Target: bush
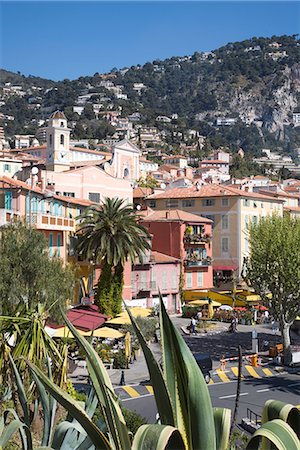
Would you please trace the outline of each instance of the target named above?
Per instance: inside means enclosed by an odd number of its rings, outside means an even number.
[[[196,315],[199,309],[200,308],[188,306],[183,306],[182,309],[182,317],[185,318],[190,318]]]
[[[114,358],[113,367],[115,369],[126,369],[128,365],[128,362],[124,351],[119,351],[119,352],[115,354]]]

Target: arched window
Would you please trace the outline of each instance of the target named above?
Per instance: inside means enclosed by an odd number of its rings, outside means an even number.
[[[63,145],[64,145],[64,136],[62,133],[60,136],[60,144]]]
[[[128,168],[125,168],[124,171],[124,178],[128,178],[129,174],[129,172]]]
[[[49,137],[49,143],[51,147],[52,144],[52,134],[50,134]]]

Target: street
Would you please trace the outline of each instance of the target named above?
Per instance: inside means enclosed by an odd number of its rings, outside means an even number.
[[[244,379],[242,382],[237,419],[237,423],[240,423],[242,418],[247,417],[247,407],[257,414],[261,414],[265,402],[270,399],[280,400],[287,403],[300,404],[300,376],[296,374],[284,373],[273,377]],[[212,385],[208,385],[212,401],[213,406],[229,408],[233,411],[235,402],[237,383],[235,380],[228,383],[219,382]],[[148,421],[153,423],[157,412],[154,396],[150,393],[139,397],[123,399],[123,404],[129,409],[136,411]]]

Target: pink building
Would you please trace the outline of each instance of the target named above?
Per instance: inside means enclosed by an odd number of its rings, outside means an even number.
[[[179,289],[180,271],[180,260],[171,256],[154,251],[145,256],[142,262],[137,262],[132,268],[132,299],[131,304],[146,307],[156,307],[159,303],[159,292],[161,293],[167,310],[171,313],[177,312],[180,307]]]
[[[213,287],[212,254],[212,220],[185,212],[181,210],[161,210],[159,211],[151,212],[143,217],[141,222],[148,230],[152,237],[152,249],[179,259],[181,263],[185,289],[207,289]]]

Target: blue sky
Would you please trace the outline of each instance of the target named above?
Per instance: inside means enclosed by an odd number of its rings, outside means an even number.
[[[1,11],[0,34],[1,47],[0,66],[5,69],[57,80],[108,71],[115,66],[119,68],[173,56],[191,54],[196,51],[209,51],[227,43],[241,40],[256,36],[267,36],[299,33],[300,21],[300,3],[292,1],[248,2],[244,1],[174,2],[115,1],[105,2],[98,1],[90,2],[69,1],[65,2],[26,1],[16,2],[0,2]]]

